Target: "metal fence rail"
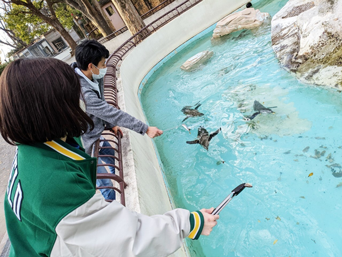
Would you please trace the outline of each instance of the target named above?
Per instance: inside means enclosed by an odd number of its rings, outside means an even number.
[[[106,188],[114,190],[120,194],[120,201],[125,207],[125,192],[124,190],[127,185],[124,180],[123,167],[122,155],[121,140],[121,134],[116,135],[111,129],[103,131],[102,135],[106,139],[99,139],[94,145],[94,150],[93,148],[94,153],[93,155],[98,158],[101,157],[111,157],[115,160],[115,164],[98,164],[97,166],[111,167],[115,168],[116,174],[107,173],[107,174],[102,173],[97,175],[97,179],[110,179],[116,181],[119,186],[119,188],[114,185],[111,187],[97,187],[97,189],[102,189]],[[111,149],[115,152],[113,156],[107,155],[100,155],[99,152],[102,149]],[[110,143],[110,147],[101,146],[101,142],[106,141]]]
[[[122,27],[121,29],[117,30],[114,32],[105,37],[102,38],[98,40],[98,42],[103,43],[104,43],[114,38],[128,30],[127,26]]]
[[[107,102],[115,107],[119,109],[117,92],[118,92],[116,83],[117,77],[116,73],[118,69],[118,65],[125,55],[134,47],[144,39],[169,22],[177,17],[181,14],[202,1],[203,0],[187,0],[182,3],[148,25],[131,37],[125,42],[112,54],[110,56],[107,61],[107,72],[104,78],[104,94]],[[119,184],[119,188],[115,187],[110,187],[120,194],[120,199],[122,204],[125,205],[125,192],[124,190],[127,185],[124,180],[122,154],[121,139],[121,134],[117,136],[111,130],[107,130],[101,135],[105,136],[107,141],[111,142],[111,147],[115,152],[115,165],[102,164],[98,164],[98,166],[114,166],[118,173],[114,174],[97,174],[97,178],[109,178],[115,181]],[[101,140],[99,140],[94,143],[94,150],[93,157],[101,157],[98,152],[101,148],[100,144]],[[163,4],[168,1],[164,1]],[[112,139],[108,139],[109,136]]]

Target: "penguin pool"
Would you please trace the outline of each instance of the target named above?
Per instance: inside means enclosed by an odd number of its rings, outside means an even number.
[[[341,216],[342,206],[342,143],[340,130],[342,126],[342,96],[340,91],[300,83],[293,75],[282,69],[271,47],[271,26],[267,24],[257,29],[238,31],[214,41],[211,38],[214,25],[201,33],[168,56],[148,74],[141,86],[140,98],[148,123],[165,131],[163,135],[153,140],[171,199],[175,207],[193,210],[215,207],[238,185],[245,182],[251,183],[253,188],[245,190],[231,201],[222,211],[217,225],[209,237],[203,236],[197,241],[186,240],[191,256],[342,256],[341,240],[342,236]],[[204,50],[214,51],[214,55],[209,61],[189,73],[179,68],[187,59]],[[253,3],[254,8],[273,16],[286,4],[286,0],[260,1]],[[197,138],[197,129],[202,126],[210,133],[222,129],[211,141],[208,151],[198,144],[186,144]],[[198,117],[191,117],[182,123],[185,116],[181,111],[184,106],[195,106],[199,101],[200,105],[197,110],[205,115]],[[255,100],[267,107],[272,107],[273,113],[261,113],[249,121],[244,118],[255,113],[253,106]],[[191,129],[191,135],[181,124]]]

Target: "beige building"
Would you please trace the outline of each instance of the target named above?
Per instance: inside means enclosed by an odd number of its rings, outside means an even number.
[[[104,12],[111,21],[115,28],[115,30],[118,30],[126,26],[123,21],[121,17],[115,7],[113,3],[109,0],[101,0],[99,3]]]
[[[57,54],[68,47],[68,45],[64,38],[55,30],[53,29],[43,35],[32,44],[28,46],[24,49],[14,54],[13,57],[15,59],[21,58],[38,57],[49,57],[53,56]],[[81,39],[75,31],[72,29],[68,31],[72,38],[77,42],[81,40]]]

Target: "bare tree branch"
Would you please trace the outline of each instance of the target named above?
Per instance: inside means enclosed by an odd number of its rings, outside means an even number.
[[[90,20],[94,19],[93,18],[89,12],[89,11],[80,1],[76,0],[65,0],[62,2],[64,2],[72,6],[74,9],[78,10],[86,17]]]
[[[21,11],[18,12],[18,11],[14,13],[7,13],[8,16],[15,16],[19,14],[19,13],[26,14],[31,14],[31,12]]]
[[[9,46],[13,48],[17,48],[18,47],[14,45],[9,43],[10,42],[8,42],[1,40],[0,39],[0,44],[3,44]]]

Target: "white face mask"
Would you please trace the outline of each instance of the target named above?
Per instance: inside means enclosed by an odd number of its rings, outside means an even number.
[[[101,69],[94,65],[99,71],[99,74],[94,74],[91,69],[92,74],[92,78],[98,80],[98,79],[102,79],[105,75],[107,71],[107,68],[103,68]]]

